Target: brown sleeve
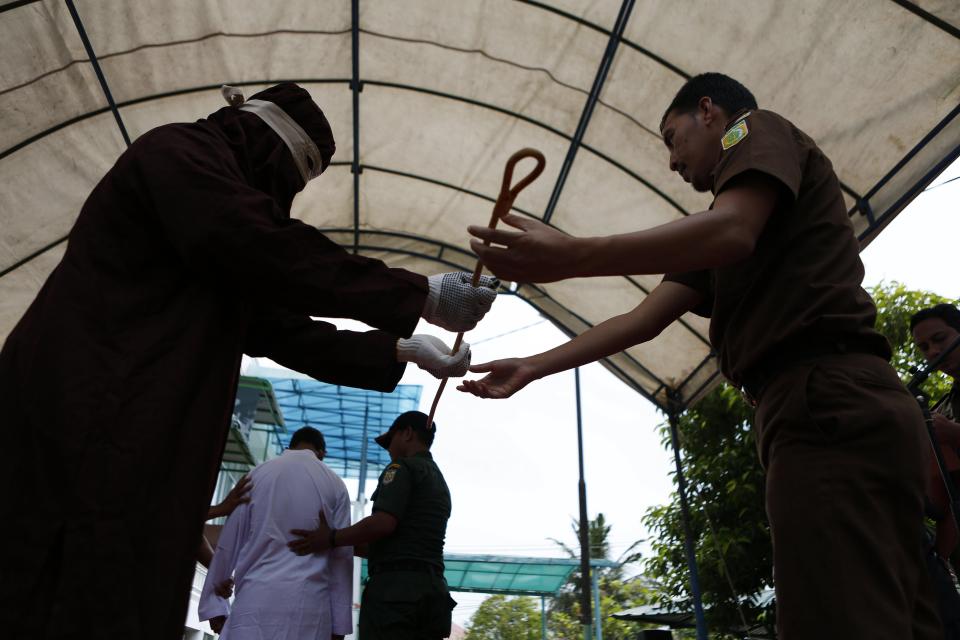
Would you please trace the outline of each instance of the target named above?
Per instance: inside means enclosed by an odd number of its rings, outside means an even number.
[[[702,297],[702,301],[698,306],[691,310],[695,314],[707,318],[712,317],[713,297],[711,273],[708,269],[699,271],[694,271],[678,273],[669,273],[664,275],[662,282],[675,282],[686,286],[698,292]]]
[[[268,357],[282,365],[328,383],[385,392],[393,391],[404,373],[405,364],[396,361],[396,336],[382,331],[355,332],[339,330],[331,324],[277,309],[271,309],[254,317],[249,327],[244,351],[247,355]]]
[[[719,194],[735,177],[750,171],[757,171],[775,178],[792,195],[791,200],[795,200],[799,192],[801,182],[802,168],[801,150],[795,139],[790,123],[770,112],[755,111],[743,119],[748,132],[743,138],[722,152],[721,158],[715,170],[714,185],[714,193]]]
[[[223,288],[243,287],[268,291],[274,303],[301,315],[352,318],[399,336],[408,337],[413,332],[425,304],[428,288],[425,276],[389,266],[378,260],[349,253],[312,226],[286,216],[270,196],[248,185],[236,166],[202,146],[217,146],[218,140],[207,140],[195,132],[169,129],[144,135],[135,144],[141,145],[140,152],[126,155],[134,164],[135,189],[182,260],[200,277],[210,278]]]

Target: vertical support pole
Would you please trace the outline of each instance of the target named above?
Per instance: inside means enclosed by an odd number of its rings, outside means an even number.
[[[578,489],[579,493],[579,538],[581,554],[580,562],[581,574],[580,596],[581,612],[580,619],[584,632],[584,640],[591,640],[591,633],[590,629],[592,620],[591,610],[590,581],[591,569],[590,562],[589,520],[587,514],[585,477],[583,455],[582,418],[579,367],[574,369],[575,377],[575,389],[578,451],[579,475]]]
[[[688,503],[686,489],[686,483],[683,473],[679,450],[678,424],[681,405],[674,392],[668,390],[668,418],[678,484],[678,488],[681,504],[681,513],[685,537],[685,547],[687,558],[697,631],[697,640],[708,640],[707,629],[703,608],[696,557],[693,544]]]
[[[362,434],[357,500],[354,504],[352,522],[356,523],[365,516],[365,484],[367,471],[368,443],[368,425],[369,403],[364,406],[364,418]],[[361,595],[361,588],[362,558],[354,558],[353,587],[353,629],[358,630],[359,614]],[[357,637],[357,631],[353,637]]]
[[[594,602],[594,618],[595,640],[602,640],[602,627],[599,582],[598,572],[595,569],[592,573],[592,586]]]
[[[546,640],[547,634],[547,622],[546,613],[545,596],[540,595],[541,605],[541,640]]]
[[[358,501],[364,500],[366,478],[368,462],[368,439],[369,441],[368,429],[369,405],[365,405],[364,410],[364,420],[363,424],[360,461],[358,487]]]
[[[363,559],[356,556],[353,560],[352,610],[352,617],[354,633],[353,637],[357,639],[357,634],[359,619],[359,615],[361,596],[361,587],[362,565]],[[362,502],[358,500],[353,507],[352,521],[355,523],[364,517],[364,507]]]
[[[361,88],[359,73],[359,0],[351,0],[352,31],[352,77],[351,81],[353,125],[353,158],[351,166],[353,178],[354,199],[353,203],[354,229],[353,254],[357,254],[359,250],[359,227],[360,221],[359,206],[360,176],[361,170],[359,160],[359,148],[360,144],[359,127],[359,95]]]

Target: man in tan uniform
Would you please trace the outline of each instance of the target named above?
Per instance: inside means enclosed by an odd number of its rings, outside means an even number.
[[[827,157],[806,134],[778,114],[760,109],[746,87],[722,74],[708,73],[689,80],[666,110],[660,128],[670,155],[670,166],[698,191],[711,191],[715,197],[710,209],[648,230],[607,237],[573,238],[534,220],[509,215],[505,220],[520,231],[470,229],[472,234],[500,246],[471,245],[488,267],[501,278],[526,282],[549,282],[571,277],[668,273],[635,310],[611,319],[550,352],[471,367],[489,376],[462,384],[460,389],[485,397],[506,397],[537,378],[590,362],[651,339],[688,310],[711,318],[710,336],[725,376],[756,403],[759,453],[767,474],[767,509],[773,537],[778,630],[780,640],[872,638],[894,640],[937,637],[941,634],[921,556],[921,531],[926,447],[920,411],[888,363],[890,346],[874,329],[875,306],[860,285],[864,272],[838,180]]]

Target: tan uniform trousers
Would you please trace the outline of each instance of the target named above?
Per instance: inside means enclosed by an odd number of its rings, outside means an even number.
[[[923,501],[929,444],[920,410],[890,365],[881,358],[864,354],[836,354],[797,363],[774,377],[763,391],[756,415],[759,454],[766,471],[766,506],[772,530],[778,640],[941,640],[943,636],[922,554]]]

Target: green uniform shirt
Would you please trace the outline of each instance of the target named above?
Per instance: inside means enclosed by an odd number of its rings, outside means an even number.
[[[392,463],[381,474],[377,488],[372,497],[374,512],[383,511],[398,518],[398,526],[391,535],[372,543],[369,550],[369,561],[372,568],[380,563],[411,560],[429,562],[443,569],[443,549],[446,527],[451,511],[451,498],[446,482],[430,453],[425,451]]]

